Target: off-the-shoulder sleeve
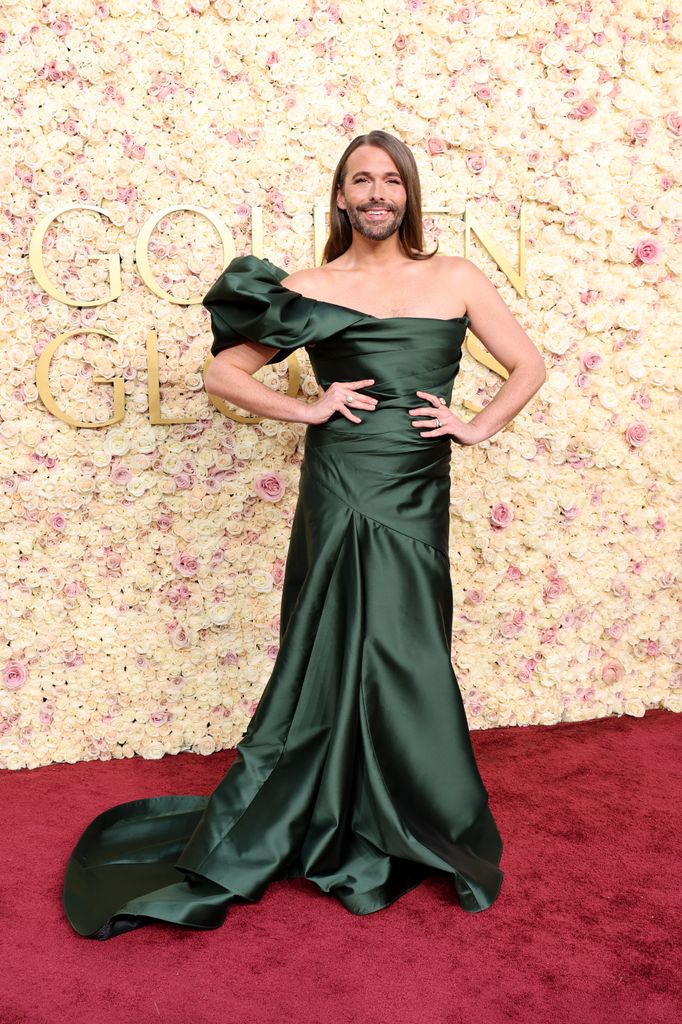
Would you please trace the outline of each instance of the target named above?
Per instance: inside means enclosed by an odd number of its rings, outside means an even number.
[[[267,260],[247,255],[232,260],[202,300],[202,304],[209,310],[213,337],[211,352],[213,356],[233,345],[250,340],[272,347],[274,351],[267,364],[283,361],[293,351],[318,340],[319,330],[314,314],[316,302],[283,286],[280,282],[288,274]]]

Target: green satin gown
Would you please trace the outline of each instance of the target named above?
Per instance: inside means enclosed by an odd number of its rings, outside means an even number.
[[[280,283],[287,273],[267,260],[246,256],[233,259],[203,300],[212,320],[213,354],[246,338],[274,347],[271,364],[304,346],[320,386],[339,380],[376,379],[365,391],[379,400],[374,411],[360,411],[361,424],[334,413],[326,423],[308,426],[282,594],[280,648],[269,680],[227,773],[209,797],[174,795],[128,801],[100,813],[85,830],[67,862],[63,896],[67,918],[78,934],[102,940],[158,920],[206,930],[221,926],[234,898],[256,902],[272,880],[304,876],[356,915],[382,910],[436,870],[450,875],[461,909],[474,914],[491,906],[500,891],[502,843],[472,749],[466,716],[450,656],[453,607],[449,563],[451,437],[422,438],[407,410],[424,403],[414,394],[419,388],[450,401],[469,318],[375,317],[340,305],[306,298]]]

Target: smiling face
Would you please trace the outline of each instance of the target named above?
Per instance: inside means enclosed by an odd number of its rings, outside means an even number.
[[[398,168],[385,150],[377,146],[361,145],[351,153],[346,164],[343,186],[337,192],[337,207],[346,210],[352,228],[369,240],[384,241],[398,230],[405,214],[407,194]]]

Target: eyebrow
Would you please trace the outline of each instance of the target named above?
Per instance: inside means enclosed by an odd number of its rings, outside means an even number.
[[[352,177],[356,177],[358,175],[364,175],[371,176],[371,172],[364,170],[360,170],[353,173]],[[400,172],[396,171],[391,172],[387,172],[382,176],[387,177],[393,176],[400,177]]]

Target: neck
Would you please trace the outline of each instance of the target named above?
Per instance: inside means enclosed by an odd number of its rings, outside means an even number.
[[[353,238],[350,246],[340,258],[349,269],[362,268],[369,270],[385,270],[404,262],[408,260],[400,244],[397,231],[387,239],[379,241],[368,239],[353,228]]]

